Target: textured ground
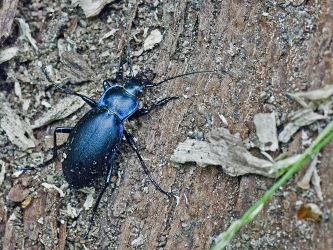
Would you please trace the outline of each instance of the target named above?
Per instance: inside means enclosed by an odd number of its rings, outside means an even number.
[[[287,114],[300,107],[297,103],[285,97],[284,93],[318,88],[332,83],[332,1],[282,1],[273,1],[162,1],[142,1],[130,9],[137,7],[131,30],[134,71],[141,71],[150,68],[157,74],[156,81],[188,72],[204,70],[225,70],[228,74],[199,74],[174,80],[146,93],[142,102],[149,104],[168,96],[179,95],[180,98],[136,121],[126,122],[126,128],[133,133],[141,152],[155,179],[165,190],[172,191],[181,197],[179,204],[155,190],[143,172],[133,151],[124,142],[117,160],[118,174],[114,173],[114,189],[109,188],[103,198],[95,219],[95,224],[88,240],[82,239],[91,210],[82,210],[79,216],[73,219],[67,214],[68,206],[81,209],[87,194],[66,188],[60,163],[43,169],[25,172],[16,179],[12,174],[22,165],[35,165],[50,157],[53,131],[58,126],[73,126],[90,108],[86,105],[68,117],[34,129],[35,147],[27,151],[12,143],[0,127],[0,156],[5,165],[5,179],[1,185],[0,212],[0,232],[3,249],[141,249],[209,249],[212,243],[211,238],[225,230],[233,220],[240,217],[275,181],[259,176],[229,177],[218,167],[199,168],[195,164],[173,165],[169,159],[176,146],[187,138],[204,139],[209,131],[223,125],[218,113],[226,117],[231,133],[239,133],[244,140],[254,133],[253,114],[275,111],[282,124],[277,129],[282,130]],[[38,53],[27,39],[19,39],[18,21],[14,23],[11,35],[2,43],[2,48],[16,46],[21,48],[15,58],[0,65],[0,80],[1,98],[19,118],[32,125],[67,97],[53,88],[41,72],[41,65],[50,65],[61,72],[66,65],[60,62],[59,51],[71,47],[84,57],[89,67],[96,75],[88,75],[94,80],[68,86],[97,100],[103,91],[101,80],[114,77],[125,43],[127,14],[123,12],[125,4],[121,2],[108,4],[98,16],[87,19],[81,8],[71,6],[71,1],[42,1],[33,0],[19,2],[15,17],[22,18],[30,27],[32,37],[37,41]],[[322,179],[323,202],[319,200],[312,189],[304,191],[297,187],[296,182],[304,172],[298,174],[276,194],[253,221],[240,231],[231,242],[230,249],[332,249],[333,224],[332,219],[332,142],[322,152],[319,174]],[[324,222],[297,221],[296,214],[300,202],[318,204],[324,213]],[[142,53],[145,29],[148,35],[154,29],[161,31],[164,40],[155,47]],[[290,155],[303,152],[300,132],[288,144],[280,145],[280,152],[272,153],[274,158],[285,149]],[[60,197],[56,190],[42,187],[43,181],[64,189],[65,197]],[[66,38],[64,33],[77,17],[78,27]],[[30,205],[24,209],[20,205],[28,193],[34,196]],[[99,42],[103,35],[115,29],[113,34]],[[96,186],[97,192],[102,187],[103,179]],[[7,198],[10,192],[15,193],[12,199]]]

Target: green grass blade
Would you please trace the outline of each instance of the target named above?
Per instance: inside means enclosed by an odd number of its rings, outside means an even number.
[[[227,230],[215,238],[215,245],[210,250],[217,250],[222,249],[227,246],[229,242],[238,230],[247,223],[251,221],[262,209],[264,205],[267,201],[274,193],[280,187],[289,179],[309,160],[316,154],[332,139],[333,135],[333,120],[326,127],[318,136],[309,148],[305,150],[303,154],[300,157],[298,161],[291,165],[285,167],[289,169],[264,195],[261,199],[254,204],[240,219],[233,222]]]

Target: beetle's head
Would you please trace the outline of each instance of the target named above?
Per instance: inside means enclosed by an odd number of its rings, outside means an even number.
[[[152,82],[152,78],[154,78],[154,73],[153,76],[150,76],[151,70],[145,70],[147,71],[140,72],[135,76],[130,77],[126,79],[124,87],[128,92],[136,96],[144,93],[145,89],[151,87],[155,86],[156,85]]]
[[[137,77],[131,77],[127,79],[126,79],[124,87],[125,88],[127,92],[131,93],[133,95],[137,96],[143,93],[144,92],[146,87],[141,78]]]

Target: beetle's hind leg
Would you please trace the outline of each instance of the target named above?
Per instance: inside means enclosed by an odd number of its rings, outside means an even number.
[[[108,174],[106,178],[105,183],[102,190],[101,190],[93,208],[92,212],[88,225],[87,229],[84,235],[84,239],[87,239],[88,237],[89,231],[90,233],[91,226],[93,222],[94,217],[100,202],[103,195],[107,187],[109,186],[113,169],[113,157],[110,161],[110,166],[108,172]]]
[[[57,142],[57,133],[68,133],[68,134],[72,132],[73,128],[74,127],[57,127],[54,131],[54,135],[53,139],[54,137],[53,148],[53,155],[52,159],[56,159],[58,155],[57,154],[58,149]]]
[[[164,191],[155,181],[150,174],[150,173],[142,158],[136,145],[133,139],[133,137],[124,130],[124,135],[127,141],[130,145],[132,148],[136,153],[139,159],[143,169],[145,173],[149,178],[153,184],[156,188],[158,190],[166,195],[170,198],[172,194],[172,193]]]
[[[42,168],[49,165],[57,159],[58,155],[57,153],[59,146],[57,146],[57,141],[56,137],[57,133],[71,133],[71,132],[73,129],[73,127],[58,127],[54,130],[53,153],[52,158],[40,164],[35,167],[27,166],[18,169],[21,170],[33,170],[37,168]],[[60,148],[62,146],[61,144]]]

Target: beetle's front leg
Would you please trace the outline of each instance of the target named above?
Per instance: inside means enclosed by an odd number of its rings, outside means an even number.
[[[163,106],[169,102],[171,100],[177,99],[180,97],[176,96],[171,96],[173,97],[168,97],[161,100],[155,104],[154,104],[148,109],[139,109],[130,117],[133,118],[138,118],[149,113],[154,109],[158,107]]]
[[[116,80],[119,84],[120,83],[123,81],[123,65],[128,61],[124,58],[121,58],[120,60],[118,72],[116,74]]]
[[[50,78],[47,72],[45,67],[42,67],[42,70],[44,74],[48,81],[54,85],[56,87],[65,93],[77,96],[79,97],[89,105],[92,107],[92,108],[97,106],[97,103],[95,101],[88,97],[78,93],[64,88],[60,86]]]

